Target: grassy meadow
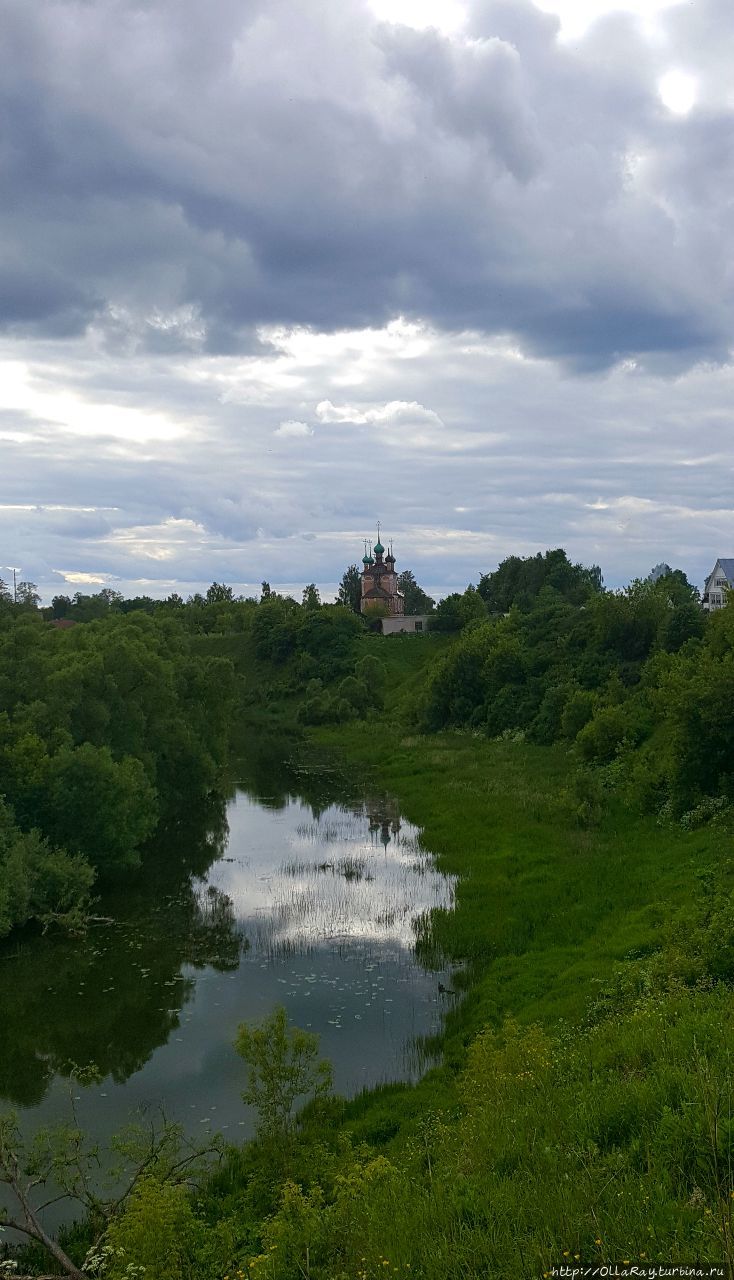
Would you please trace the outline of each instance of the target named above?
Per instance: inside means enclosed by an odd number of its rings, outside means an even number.
[[[389,725],[373,722],[320,731],[319,740],[365,768],[398,796],[404,814],[422,827],[425,846],[438,856],[440,866],[458,876],[457,909],[432,919],[431,938],[449,957],[466,964],[469,990],[461,1015],[471,1029],[506,1015],[550,1025],[557,1018],[580,1021],[600,982],[607,981],[615,964],[657,948],[671,915],[694,904],[700,892],[700,857],[718,857],[720,841],[707,832],[670,831],[612,804],[598,827],[586,829],[576,823],[572,761],[566,748],[535,747],[524,742],[479,740],[469,734],[451,733],[427,737],[395,733]]]

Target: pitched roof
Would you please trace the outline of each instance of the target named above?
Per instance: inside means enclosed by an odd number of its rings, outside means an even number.
[[[734,582],[734,558],[727,558],[719,557],[717,563],[722,567],[727,578],[730,582]]]

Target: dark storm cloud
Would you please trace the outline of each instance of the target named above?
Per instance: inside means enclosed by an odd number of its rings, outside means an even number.
[[[309,9],[277,0],[269,5],[125,0],[60,0],[53,7],[6,0],[0,71],[4,107],[2,158],[8,199],[3,206],[0,319],[6,326],[61,336],[124,308],[137,346],[158,352],[193,349],[234,352],[259,323],[301,323],[324,329],[381,323],[398,313],[428,318],[439,326],[515,333],[527,349],[591,369],[634,355],[661,354],[681,368],[703,357],[721,360],[730,342],[731,306],[722,281],[732,164],[730,111],[717,100],[696,121],[670,118],[657,99],[656,80],[665,68],[663,53],[644,42],[629,17],[607,18],[578,47],[558,44],[555,21],[520,0],[475,4],[464,36],[378,25],[361,3],[327,2]],[[704,19],[672,13],[671,37],[703,59],[715,41]],[[164,322],[183,308],[199,320],[199,326]],[[709,204],[706,235],[700,229],[701,198]],[[718,3],[700,5],[713,19]]]

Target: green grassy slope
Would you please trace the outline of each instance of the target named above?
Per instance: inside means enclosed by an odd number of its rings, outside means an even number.
[[[671,831],[613,805],[597,830],[580,829],[574,818],[575,804],[568,790],[571,761],[567,750],[453,734],[422,737],[396,732],[388,724],[357,724],[319,731],[319,739],[374,773],[380,782],[394,791],[407,817],[422,826],[425,845],[437,855],[442,868],[459,876],[456,910],[434,917],[434,937],[451,958],[471,965],[471,992],[461,1019],[467,1031],[509,1013],[525,1021],[580,1020],[600,981],[607,981],[615,962],[658,946],[661,928],[672,912],[694,902],[699,889],[695,871],[702,858],[717,857],[721,839],[708,832]]]

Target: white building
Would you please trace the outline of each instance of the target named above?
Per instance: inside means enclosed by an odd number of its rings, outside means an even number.
[[[381,628],[383,636],[402,632],[419,633],[429,630],[429,615],[409,615],[405,616],[386,617],[381,619]]]
[[[706,580],[702,598],[703,609],[712,611],[723,607],[726,602],[726,590],[734,588],[734,558],[719,558]]]

